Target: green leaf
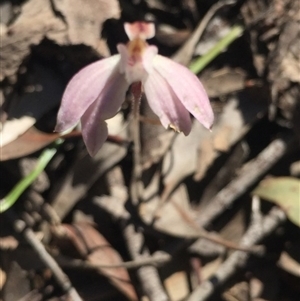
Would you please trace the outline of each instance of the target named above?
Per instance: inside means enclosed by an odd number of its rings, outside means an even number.
[[[11,208],[21,195],[33,182],[45,168],[48,164],[55,154],[60,144],[62,144],[64,140],[60,138],[53,143],[52,147],[49,147],[42,152],[34,169],[26,176],[19,181],[13,188],[4,198],[0,200],[0,214]]]
[[[229,33],[219,41],[204,55],[199,57],[192,61],[189,67],[189,68],[193,73],[197,74],[203,70],[209,63],[221,53],[233,42],[242,35],[244,29],[242,26],[238,25],[234,25],[231,29]]]
[[[276,204],[282,208],[285,212],[288,219],[299,227],[300,227],[300,180],[296,178],[290,177],[280,177],[276,178],[269,178],[262,180],[256,189],[251,194],[257,195],[262,198],[272,202]]]

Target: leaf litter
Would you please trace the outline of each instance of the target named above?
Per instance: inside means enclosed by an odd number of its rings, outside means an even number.
[[[48,300],[79,299],[68,293],[57,279],[55,269],[37,260],[38,251],[14,233],[21,220],[35,234],[35,238],[46,247],[46,252],[56,260],[69,279],[78,295],[85,300],[147,300],[183,300],[231,300],[235,298],[246,301],[248,297],[267,300],[299,300],[299,280],[299,209],[300,195],[298,174],[300,125],[298,28],[300,22],[295,1],[245,1],[239,6],[233,1],[218,1],[215,12],[210,1],[186,1],[178,2],[150,1],[115,1],[95,0],[89,3],[79,0],[72,6],[69,1],[28,0],[23,2],[7,1],[1,7],[5,13],[1,26],[1,123],[1,197],[6,196],[18,180],[28,173],[32,162],[37,161],[40,151],[57,138],[57,134],[53,133],[58,107],[67,82],[76,71],[96,59],[116,52],[116,44],[126,41],[122,26],[123,22],[151,18],[156,24],[159,33],[152,41],[163,55],[184,61],[187,66],[193,59],[209,50],[239,19],[244,27],[244,33],[208,65],[199,76],[207,90],[216,116],[211,134],[194,121],[191,134],[187,137],[164,129],[143,98],[140,118],[141,128],[142,188],[140,205],[136,208],[131,206],[133,160],[130,130],[132,122],[130,96],[110,124],[110,137],[98,154],[93,158],[88,155],[81,139],[80,128],[76,128],[71,136],[67,138],[43,173],[42,190],[35,182],[9,211],[1,215],[0,256],[1,299],[6,300]],[[213,243],[199,237],[199,222],[218,192],[240,176],[249,161],[258,166],[254,184],[237,197],[234,189],[229,191],[235,202],[228,208],[221,208],[221,214],[204,227],[213,235],[242,246],[248,235],[248,229],[256,225],[264,252],[243,263],[244,274],[234,263],[234,252],[225,252],[226,246]],[[275,157],[272,166],[262,174],[258,170],[265,162],[260,154],[279,137],[287,137],[287,146],[280,160]],[[136,258],[132,255],[124,229],[132,224],[136,231],[132,238],[142,237],[142,247],[136,252],[149,255]],[[55,238],[59,227],[68,233],[72,248],[64,248]],[[207,279],[216,279],[220,276],[219,288],[207,289]],[[231,273],[220,274],[224,265],[232,260]],[[75,217],[78,211],[83,212],[83,222],[78,224]],[[13,249],[4,247],[14,237]],[[69,268],[80,257],[81,266]],[[203,19],[207,11],[213,12],[205,23]],[[38,193],[40,202],[36,203],[33,193]],[[127,270],[126,266],[130,262],[136,267]],[[152,276],[140,277],[140,271],[147,273]],[[63,255],[68,258],[68,263],[59,260]],[[266,218],[268,222],[265,229],[261,225]],[[199,34],[198,26],[203,26],[204,32]],[[30,254],[27,259],[19,254]],[[107,267],[116,264],[120,267]]]

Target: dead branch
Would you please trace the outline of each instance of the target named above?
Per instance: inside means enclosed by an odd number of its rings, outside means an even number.
[[[148,265],[157,267],[171,260],[172,256],[167,253],[163,252],[156,252],[151,256],[137,260],[127,261],[120,264],[104,265],[95,264],[78,259],[71,259],[61,255],[55,257],[56,261],[63,267],[65,267],[77,269],[94,270],[98,271],[100,267],[101,268],[118,268],[122,267],[128,269],[136,269]]]
[[[188,301],[202,301],[206,300],[214,292],[216,288],[222,284],[232,276],[237,270],[245,265],[250,255],[251,254],[241,251],[235,251],[220,267],[214,275],[209,279],[203,282],[195,289],[187,300]],[[282,223],[286,220],[285,212],[276,207],[271,210],[269,214],[263,218],[261,222],[255,222],[250,226],[248,230],[245,234],[241,241],[241,246],[245,246],[249,247],[254,245],[271,233]]]
[[[131,257],[136,261],[147,260],[150,256],[150,252],[145,244],[143,233],[130,221],[129,215],[123,213],[123,218],[120,223],[127,247]],[[142,286],[145,293],[148,297],[150,301],[165,301],[169,300],[169,299],[163,288],[157,269],[153,266],[141,266],[137,271],[137,275],[140,281]],[[117,186],[125,187],[121,171],[119,167],[117,167],[107,174],[107,178],[109,183],[111,183],[110,187],[112,196],[116,196],[116,190],[114,189]],[[133,181],[132,185],[138,185],[138,182]],[[127,200],[125,198],[119,203],[123,203]],[[133,187],[133,190],[137,191],[136,187]]]
[[[73,286],[70,280],[50,254],[47,251],[44,246],[37,238],[35,234],[32,229],[28,227],[24,221],[20,219],[15,215],[11,209],[6,215],[11,219],[13,225],[16,232],[21,234],[27,242],[34,250],[40,258],[43,263],[52,271],[53,275],[61,289],[69,296],[70,300],[75,301],[82,301],[82,300],[75,288]]]
[[[247,191],[247,189],[257,181],[275,164],[279,161],[287,151],[288,147],[293,141],[293,137],[287,134],[285,134],[271,142],[257,157],[243,166],[239,174],[239,176],[232,181],[224,188],[212,199],[207,207],[199,217],[198,224],[203,228],[207,226],[217,217],[230,207],[237,198]]]

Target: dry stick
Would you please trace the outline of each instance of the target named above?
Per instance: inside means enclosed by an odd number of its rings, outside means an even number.
[[[126,262],[122,263],[122,267],[130,269],[131,268],[136,268],[145,265],[151,265],[158,266],[166,263],[172,260],[173,256],[172,255],[178,252],[178,250],[183,248],[188,243],[185,239],[179,243],[178,242],[168,248],[170,252],[163,251],[159,251],[155,252],[152,256],[134,259],[133,261]],[[128,224],[130,216],[129,215],[122,205],[122,200],[114,196],[102,196],[100,197],[95,197],[94,202],[104,210],[116,219],[123,220],[123,224]],[[212,236],[210,233],[201,230],[199,233],[199,237],[204,238],[208,240],[224,246],[230,249],[239,250],[255,253],[259,253],[263,250],[259,245],[251,248],[243,247],[220,238]],[[119,266],[106,266],[113,268]]]
[[[100,207],[103,211],[104,210],[116,220],[123,224],[127,225],[130,221],[130,213],[126,210],[124,205],[128,197],[126,191],[127,193],[127,188],[124,183],[124,181],[120,167],[116,166],[111,170],[107,173],[106,177],[109,187],[111,196],[97,196],[93,198],[93,203]],[[172,260],[172,255],[166,252],[162,251],[156,251],[150,257],[137,258],[131,261],[123,262],[120,266],[129,269],[134,269],[146,265],[160,266],[161,265]],[[119,267],[117,265],[104,266],[110,268]],[[74,266],[75,268],[77,263],[76,262]]]
[[[150,301],[165,301],[169,300],[169,299],[161,283],[159,275],[156,267],[152,266],[141,266],[136,272],[145,293]],[[150,252],[144,244],[144,238],[142,232],[137,232],[134,224],[128,224],[125,228],[123,233],[125,237],[130,254],[135,260],[141,260],[146,259],[150,257]]]
[[[247,191],[248,188],[252,185],[272,167],[286,152],[289,145],[293,140],[290,134],[285,134],[280,138],[276,139],[269,144],[257,157],[246,164],[244,166],[241,170],[238,177],[233,180],[212,199],[199,218],[197,224],[205,229],[212,221],[230,207],[237,198]]]
[[[56,261],[60,264],[60,266],[71,268],[85,269],[90,270],[99,270],[99,268],[110,268],[112,269],[117,268],[136,269],[146,265],[155,266],[159,266],[168,262],[172,259],[172,256],[167,253],[158,251],[151,256],[143,258],[139,258],[135,260],[123,262],[124,263],[107,265],[103,264],[95,264],[85,261],[78,259],[71,259],[60,255],[55,257]]]
[[[132,131],[134,146],[134,166],[130,190],[131,194],[130,195],[133,206],[137,207],[139,203],[142,171],[141,160],[140,132],[139,117],[139,111],[141,95],[141,84],[134,84],[139,86],[134,86],[132,91],[134,96],[133,103],[133,118]],[[143,266],[137,270],[137,274],[145,293],[148,297],[150,301],[167,301],[169,299],[161,283],[157,269],[153,266]],[[135,225],[131,223],[125,223],[123,232],[130,255],[135,260],[139,260],[149,258],[150,253],[146,246],[144,245],[145,241],[142,233],[137,231]]]
[[[190,63],[192,57],[195,49],[195,47],[198,42],[203,34],[203,33],[211,19],[215,14],[218,10],[224,6],[230,5],[234,5],[236,2],[236,0],[224,0],[226,1],[222,1],[218,2],[211,7],[195,30],[191,36],[184,44],[172,57],[172,59],[186,66]]]
[[[204,301],[212,295],[217,287],[224,283],[230,277],[235,273],[237,269],[243,267],[246,263],[250,255],[248,253],[240,251],[235,251],[220,267],[216,272],[211,278],[203,282],[195,289],[187,300],[188,301]],[[252,246],[256,244],[261,240],[268,235],[277,228],[280,224],[286,220],[286,215],[280,208],[274,207],[267,216],[263,218],[261,223],[253,223],[249,228],[245,234],[241,241],[241,245],[248,247]]]
[[[57,263],[46,250],[43,244],[39,241],[34,233],[31,228],[26,227],[25,222],[16,218],[15,214],[14,215],[11,209],[10,213],[9,211],[9,216],[13,221],[14,228],[17,232],[22,234],[25,239],[28,243],[36,252],[42,261],[52,272],[54,277],[61,288],[68,296],[72,301],[83,301],[74,287],[73,287],[71,282],[66,274],[65,274]]]
[[[133,118],[131,130],[133,141],[134,147],[133,154],[134,158],[133,163],[134,161],[133,171],[130,190],[132,204],[135,206],[138,206],[141,193],[141,179],[142,175],[141,154],[140,131],[140,122],[139,117],[140,103],[142,95],[142,88],[141,83],[134,83],[131,88],[133,96],[132,107],[132,112]]]
[[[290,135],[282,136],[284,137],[276,139],[272,142],[254,159],[246,164],[242,169],[238,177],[218,193],[207,208],[201,217],[199,224],[203,227],[207,226],[218,216],[222,213],[241,195],[285,154],[293,139]],[[250,254],[240,251],[236,251],[227,259],[213,277],[219,281],[214,286],[213,282],[208,280],[204,282],[195,290],[187,301],[204,301],[213,293],[215,286],[222,284],[235,272],[237,267],[244,265]],[[257,223],[253,225],[249,228],[241,242],[241,246],[249,247],[253,245],[270,233],[282,222],[286,219],[283,211],[278,208],[274,208],[269,215],[264,218],[260,227],[261,231],[257,231]]]

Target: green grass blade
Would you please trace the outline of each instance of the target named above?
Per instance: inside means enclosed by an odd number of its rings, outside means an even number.
[[[238,25],[234,25],[231,29],[229,33],[218,42],[217,43],[213,48],[204,55],[192,61],[189,67],[189,68],[192,72],[196,74],[200,72],[215,58],[222,52],[234,41],[239,37],[240,37],[244,30],[243,26]]]
[[[10,208],[17,201],[20,196],[33,182],[45,168],[56,153],[58,147],[63,141],[62,139],[58,139],[53,145],[53,146],[44,150],[41,154],[38,160],[36,167],[26,176],[17,183],[13,188],[4,198],[0,200],[0,213],[2,213]]]

